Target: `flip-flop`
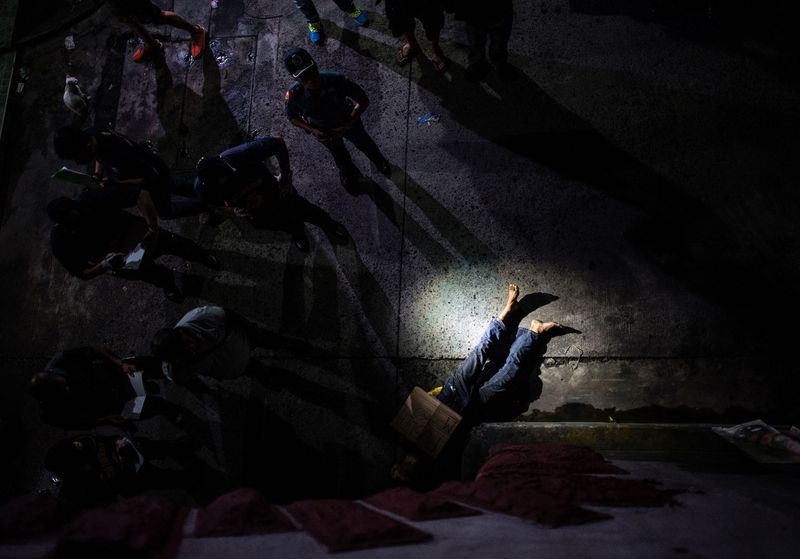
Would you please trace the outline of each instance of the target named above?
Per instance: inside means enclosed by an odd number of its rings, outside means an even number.
[[[140,63],[144,62],[153,56],[163,51],[163,45],[157,38],[152,45],[148,46],[144,44],[140,44],[134,51],[132,58],[135,62]]]
[[[406,53],[405,45],[396,53],[396,61],[398,65],[403,66],[407,64],[418,54],[419,50],[418,48],[409,48]]]

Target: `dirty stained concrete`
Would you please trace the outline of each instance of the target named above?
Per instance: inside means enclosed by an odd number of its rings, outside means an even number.
[[[289,82],[281,55],[289,46],[307,46],[301,17],[290,1],[222,1],[215,11],[205,2],[158,2],[209,29],[210,49],[201,60],[190,62],[186,33],[167,27],[155,31],[165,44],[164,64],[133,64],[131,35],[103,7],[74,27],[76,50],[66,53],[62,36],[23,49],[17,58],[32,71],[22,93],[13,97],[4,135],[10,155],[4,180],[0,242],[4,435],[16,458],[4,467],[2,494],[15,494],[48,485],[39,463],[48,444],[67,433],[38,423],[35,404],[26,394],[26,380],[60,348],[105,344],[122,355],[147,353],[151,334],[200,304],[224,304],[275,332],[308,340],[316,349],[308,355],[258,349],[250,376],[194,394],[169,385],[165,391],[196,414],[210,493],[242,485],[258,486],[276,501],[313,495],[361,496],[385,487],[400,446],[387,424],[411,386],[434,387],[458,364],[503,302],[506,283],[517,282],[538,318],[559,321],[581,332],[554,338],[544,347],[532,411],[551,411],[567,403],[625,410],[645,406],[705,408],[721,413],[731,407],[783,424],[798,418],[796,366],[791,359],[793,320],[785,305],[797,298],[800,246],[797,233],[797,57],[771,36],[727,35],[696,14],[669,19],[594,10],[567,0],[517,1],[510,61],[522,71],[517,82],[500,82],[493,73],[481,85],[464,82],[465,39],[458,23],[448,19],[442,45],[454,64],[440,76],[424,56],[402,69],[392,61],[399,42],[389,34],[382,10],[366,5],[372,24],[359,30],[331,2],[317,2],[329,37],[325,47],[310,48],[321,68],[342,71],[365,88],[372,101],[363,122],[394,167],[390,179],[378,174],[360,152],[352,155],[365,176],[363,193],[353,196],[342,188],[328,152],[283,118],[282,95]],[[212,229],[195,217],[164,224],[210,249],[224,264],[219,274],[174,260],[176,270],[204,278],[193,294],[176,306],[152,286],[103,277],[86,283],[68,276],[50,254],[45,204],[54,196],[78,194],[75,188],[48,178],[63,163],[52,150],[53,132],[74,119],[61,102],[64,74],[74,74],[93,99],[90,116],[80,125],[110,125],[135,139],[150,140],[177,173],[190,173],[197,158],[262,134],[282,135],[288,144],[297,190],[346,225],[352,239],[346,246],[333,246],[321,232],[310,226],[311,253],[301,255],[282,232],[258,231],[232,220]],[[141,427],[144,434],[177,438],[179,429],[152,419]],[[437,123],[419,126],[416,119],[431,111],[441,116]]]

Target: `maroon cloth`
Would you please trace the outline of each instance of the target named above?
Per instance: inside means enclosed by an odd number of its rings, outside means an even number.
[[[584,475],[592,473],[605,474],[626,472],[608,463],[599,454],[586,448],[550,443],[523,445],[499,445],[491,448],[490,455],[473,482],[450,482],[441,486],[436,493],[484,508],[553,526],[578,524],[611,518],[608,514],[581,508],[580,503],[601,506],[660,506],[676,504],[670,493],[657,489],[652,481]]]
[[[444,518],[478,515],[480,511],[462,506],[434,493],[420,493],[407,488],[396,488],[376,494],[364,500],[369,504],[415,521],[421,521]]]
[[[147,496],[137,496],[108,507],[87,511],[64,528],[54,552],[55,559],[94,558],[105,557],[119,559],[135,558],[170,559],[176,557],[181,540],[186,511],[185,507],[162,498]]]
[[[0,506],[0,539],[19,539],[32,538],[46,534],[56,528],[58,523],[56,518],[57,504],[57,499],[49,495],[24,495],[16,498]]]
[[[221,496],[198,512],[194,537],[233,536],[251,534],[284,532],[297,530],[291,522],[280,510],[269,504],[256,489],[242,488]]]
[[[495,475],[502,477],[510,475],[524,475],[535,473],[585,473],[608,474],[625,474],[625,471],[609,463],[599,454],[585,447],[554,443],[521,444],[520,445],[504,444],[496,445],[491,448],[489,456],[477,474],[476,478]]]
[[[421,542],[433,538],[430,534],[370,509],[361,504],[352,501],[330,499],[326,500],[307,500],[293,503],[286,508],[316,540],[333,552]]]

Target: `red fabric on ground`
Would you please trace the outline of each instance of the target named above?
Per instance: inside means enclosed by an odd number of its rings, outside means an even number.
[[[657,489],[652,481],[584,475],[591,473],[609,474],[626,472],[608,463],[600,454],[585,448],[558,444],[543,443],[527,445],[499,445],[491,449],[490,455],[473,482],[449,482],[437,489],[436,493],[494,511],[516,516],[552,526],[578,524],[610,518],[607,514],[581,508],[580,503],[601,506],[659,506],[676,504],[670,493]]]
[[[297,530],[291,522],[279,509],[269,504],[256,489],[242,488],[224,495],[198,511],[194,537],[232,536],[261,533],[287,532]]]
[[[421,521],[444,518],[476,515],[481,514],[480,511],[462,506],[434,493],[419,493],[408,488],[396,488],[376,494],[364,500],[369,504],[415,521]]]
[[[293,503],[286,508],[302,526],[319,542],[327,547],[329,551],[342,551],[384,546],[415,543],[431,539],[431,535],[352,501],[332,499],[324,500],[307,500]]]
[[[4,504],[0,509],[0,539],[19,539],[36,537],[52,531],[56,526],[56,515],[57,501],[55,497],[48,495],[28,495],[18,497]]]
[[[118,559],[138,557],[157,559],[171,559],[176,556],[180,544],[186,509],[180,505],[159,497],[137,496],[108,507],[87,511],[65,527],[56,546],[55,555],[56,559],[93,558],[111,558]]]

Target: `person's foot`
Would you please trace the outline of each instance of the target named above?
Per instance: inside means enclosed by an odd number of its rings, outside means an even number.
[[[356,25],[361,26],[366,26],[370,23],[366,13],[359,8],[357,6],[354,11],[347,13],[353,20]]]
[[[198,25],[191,34],[191,58],[196,59],[203,55],[206,44],[206,32],[204,28]]]
[[[307,31],[309,39],[313,45],[322,45],[325,37],[323,28],[321,22],[309,22],[307,26]]]
[[[446,72],[449,67],[450,63],[449,59],[443,56],[435,56],[435,55],[431,58],[431,62],[437,72],[438,73],[442,73]]]
[[[150,44],[140,44],[134,51],[132,56],[133,62],[141,63],[145,61],[162,50],[163,46],[160,41],[156,40]]]
[[[404,66],[411,62],[412,59],[418,54],[419,50],[417,46],[410,43],[405,43],[397,53],[396,56],[396,61],[399,66]]]
[[[472,82],[478,82],[484,79],[491,70],[491,65],[487,61],[483,60],[469,65],[465,71],[465,80]]]
[[[562,326],[556,322],[543,322],[536,319],[532,319],[531,323],[530,330],[538,334],[542,334],[546,332],[555,328],[559,328]]]
[[[500,321],[505,321],[511,314],[516,308],[517,304],[517,300],[519,293],[519,287],[515,284],[508,284],[508,296],[506,304],[499,316]]]

